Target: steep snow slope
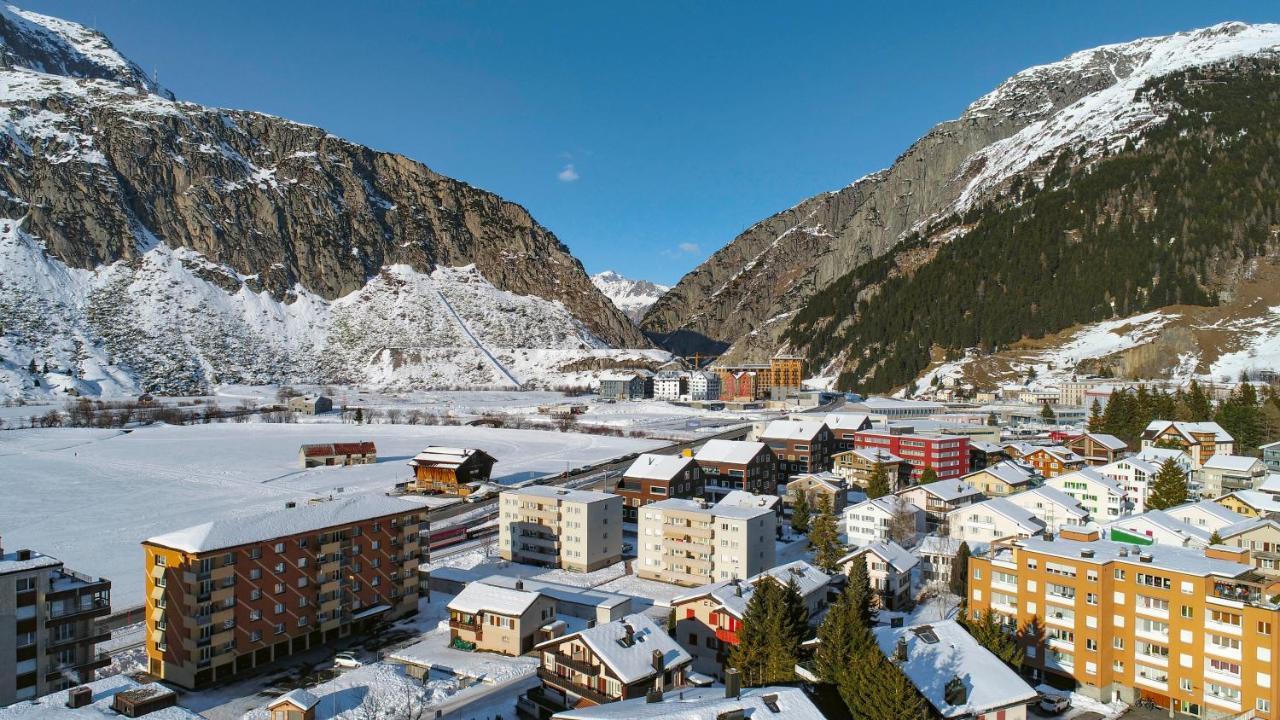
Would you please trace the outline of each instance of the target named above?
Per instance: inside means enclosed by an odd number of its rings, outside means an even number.
[[[57,18],[23,10],[11,5],[0,6],[0,53],[10,65],[18,65],[46,73],[71,77],[105,79],[156,91],[156,87],[140,68],[119,53],[104,35],[81,25]]]
[[[620,310],[632,320],[638,322],[644,314],[671,287],[643,280],[635,280],[624,277],[613,271],[609,270],[591,276],[592,283]]]

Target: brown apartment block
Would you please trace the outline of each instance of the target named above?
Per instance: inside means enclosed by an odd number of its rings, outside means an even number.
[[[713,439],[706,442],[694,455],[703,478],[703,484],[707,499],[718,500],[733,490],[743,490],[756,494],[776,495],[778,482],[777,459],[772,450],[765,443],[717,439]]]
[[[704,490],[700,468],[691,455],[662,455],[646,453],[639,455],[623,475],[614,492],[624,498],[622,518],[624,522],[636,522],[639,507],[673,497],[693,499],[703,497]]]
[[[93,681],[96,670],[110,664],[107,655],[96,650],[96,644],[110,639],[110,632],[97,629],[97,619],[110,613],[110,580],[86,576],[64,568],[61,561],[30,550],[7,552],[0,548],[0,651],[0,706],[36,698],[76,685]]]
[[[287,505],[275,511],[215,521],[150,538],[143,542],[147,577],[146,613],[149,672],[157,678],[187,688],[203,687],[311,647],[364,631],[375,624],[417,612],[419,539],[426,528],[426,510],[421,505],[385,496],[361,496]]]
[[[827,425],[819,420],[777,420],[769,423],[759,435],[758,440],[768,445],[777,459],[780,479],[785,479],[798,474],[824,472],[832,468],[833,435]]]

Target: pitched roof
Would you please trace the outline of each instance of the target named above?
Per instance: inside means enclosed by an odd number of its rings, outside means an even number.
[[[903,459],[885,450],[878,448],[857,448],[845,452],[855,455],[870,463],[874,463],[878,462],[883,464],[898,463],[904,462]]]
[[[918,489],[947,502],[975,495],[981,495],[980,491],[958,479],[942,480],[926,484],[903,489],[900,493]]]
[[[1083,436],[1091,439],[1096,443],[1111,450],[1116,451],[1127,449],[1127,443],[1119,438],[1111,434],[1088,432]]]
[[[768,449],[764,443],[718,439],[710,439],[695,454],[695,459],[701,462],[719,462],[735,464],[747,464],[761,452]]]
[[[1001,515],[1030,534],[1043,531],[1047,526],[1045,522],[1028,509],[1021,506],[1004,497],[997,497],[954,510],[948,514],[967,514],[981,510],[986,510]]]
[[[624,477],[629,478],[657,480],[671,480],[686,469],[689,464],[694,462],[693,458],[680,455],[664,455],[644,453],[637,457],[624,473]]]
[[[641,698],[559,711],[554,717],[558,720],[710,720],[740,712],[742,717],[757,720],[776,717],[780,720],[825,720],[825,717],[800,688],[785,686],[767,686],[758,688],[743,688],[738,697],[726,697],[724,687],[688,688],[665,693],[661,700],[654,702]]]
[[[1038,697],[1038,693],[998,658],[980,645],[952,619],[931,624],[897,628],[880,626],[874,629],[877,642],[882,652],[892,660],[900,638],[907,642],[907,658],[897,666],[944,718],[980,716],[988,712],[1012,706],[1028,704]],[[957,676],[967,688],[966,701],[963,705],[952,705],[946,701],[946,685]]]
[[[303,504],[293,507],[221,519],[152,537],[144,542],[183,551],[196,553],[248,544],[401,513],[426,512],[426,508],[420,504],[382,495],[360,495]]]
[[[334,453],[338,455],[359,455],[372,454],[376,453],[376,446],[374,442],[370,441],[359,441],[357,442],[335,442],[333,445]]]
[[[721,581],[704,585],[672,598],[672,605],[703,597],[710,597],[731,614],[741,619],[746,611],[747,603],[754,592],[757,583],[766,578],[771,578],[784,585],[790,581],[794,581],[801,596],[806,597],[825,588],[830,582],[831,576],[804,561],[796,561],[769,569],[743,581],[733,580]]]
[[[830,413],[825,416],[824,421],[831,430],[860,430],[869,427],[871,423],[870,416],[866,413]]]
[[[1251,507],[1264,512],[1280,512],[1280,497],[1268,493],[1255,490],[1237,490],[1223,497],[1234,497]]]
[[[790,485],[798,481],[803,480],[811,481],[833,491],[839,491],[844,489],[844,485],[843,478],[828,471],[817,473],[805,473],[794,475],[787,484],[788,489],[790,489]]]
[[[1161,434],[1171,427],[1188,441],[1193,441],[1192,433],[1212,433],[1215,437],[1215,442],[1233,442],[1234,438],[1217,423],[1208,421],[1200,422],[1193,422],[1154,420],[1145,429],[1143,435],[1144,439],[1152,439]]]
[[[1208,544],[1211,533],[1188,523],[1161,510],[1149,510],[1148,512],[1122,518],[1109,524],[1108,528],[1120,527],[1122,529],[1134,532],[1139,532],[1142,525],[1146,524],[1180,538],[1182,546],[1193,540]]]
[[[765,439],[800,441],[810,441],[815,439],[823,429],[827,427],[824,422],[817,420],[776,420],[769,423],[759,437]]]
[[[873,508],[891,516],[900,509],[904,507],[913,512],[924,512],[911,502],[896,495],[887,495],[877,498],[869,499],[845,509],[845,515],[856,514]]]
[[[1184,519],[1197,509],[1224,523],[1229,524],[1241,521],[1245,517],[1211,500],[1199,500],[1185,503],[1169,508],[1166,512],[1179,519]]]
[[[1132,456],[1113,461],[1097,468],[1097,470],[1106,476],[1108,468],[1119,468],[1122,466],[1127,465],[1132,468],[1143,472],[1149,476],[1153,476],[1159,471],[1160,467],[1158,463],[1136,456]]]
[[[655,673],[652,665],[653,651],[657,650],[662,654],[664,671],[692,661],[691,656],[672,639],[664,630],[660,630],[647,615],[636,613],[611,622],[599,624],[591,628],[540,643],[537,647],[556,646],[575,636],[589,647],[599,660],[613,671],[621,682],[629,684],[651,677]],[[630,645],[625,644],[628,626],[632,629],[632,641]]]
[[[1063,446],[1041,446],[1035,448],[1031,453],[1042,451],[1054,457],[1064,463],[1084,462],[1084,458]]]
[[[862,553],[874,553],[901,574],[908,572],[919,563],[919,558],[904,549],[896,543],[891,541],[879,541],[852,551],[841,558],[839,562],[842,565]]]
[[[1235,471],[1251,471],[1255,465],[1262,462],[1256,458],[1245,456],[1215,454],[1201,464],[1203,469],[1209,469]]]
[[[540,598],[539,592],[492,585],[480,581],[468,583],[447,605],[449,609],[464,613],[473,614],[488,612],[509,616],[520,616]]]
[[[319,703],[319,698],[315,695],[307,690],[302,688],[296,688],[280,696],[268,704],[267,707],[271,708],[284,703],[290,703],[304,710],[310,709]]]
[[[411,460],[410,465],[434,467],[449,469],[455,469],[463,464],[473,456],[479,453],[483,454],[483,451],[472,448],[459,448],[432,446],[425,449]]]
[[[1069,480],[1079,481],[1083,480],[1096,483],[1104,487],[1110,492],[1116,495],[1125,495],[1125,490],[1116,480],[1101,473],[1093,467],[1085,467],[1078,470],[1051,478],[1048,482],[1063,483]]]
[[[1034,500],[1039,499],[1053,504],[1061,508],[1066,514],[1078,519],[1086,518],[1089,513],[1084,509],[1079,500],[1054,487],[1048,486],[1043,486],[1007,496],[1004,498],[1026,509],[1031,510],[1029,506]]]
[[[964,480],[980,474],[988,474],[1010,485],[1023,485],[1029,483],[1037,475],[1032,468],[1010,460],[1000,462],[964,476],[960,479]]]

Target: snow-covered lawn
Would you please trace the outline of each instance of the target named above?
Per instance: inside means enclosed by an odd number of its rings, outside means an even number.
[[[55,429],[0,432],[0,496],[0,531],[8,548],[28,547],[56,557],[74,569],[112,579],[114,607],[119,609],[142,604],[144,571],[139,543],[148,537],[213,519],[258,511],[341,489],[348,493],[381,493],[408,477],[406,462],[426,445],[480,447],[498,458],[494,478],[513,480],[554,473],[657,447],[661,442],[569,433],[468,427],[247,423],[148,427],[135,430]],[[303,443],[373,439],[378,445],[379,463],[365,466],[300,469],[297,449]]]
[[[690,592],[691,588],[646,579],[633,575],[626,575],[598,586],[599,590],[648,599],[658,606],[669,607],[672,598]]]
[[[539,661],[537,657],[532,656],[510,657],[488,652],[466,652],[449,647],[450,631],[446,625],[424,635],[414,644],[389,654],[387,659],[392,662],[399,661],[428,667],[441,672],[455,675],[490,684],[499,684],[535,674]]]

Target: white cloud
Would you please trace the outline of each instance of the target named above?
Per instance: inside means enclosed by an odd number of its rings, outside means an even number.
[[[697,243],[687,242],[678,244],[678,249],[682,252],[688,254],[698,254],[700,251],[700,247]]]
[[[564,167],[557,175],[558,180],[562,182],[576,182],[580,177],[573,163],[568,163]]]

